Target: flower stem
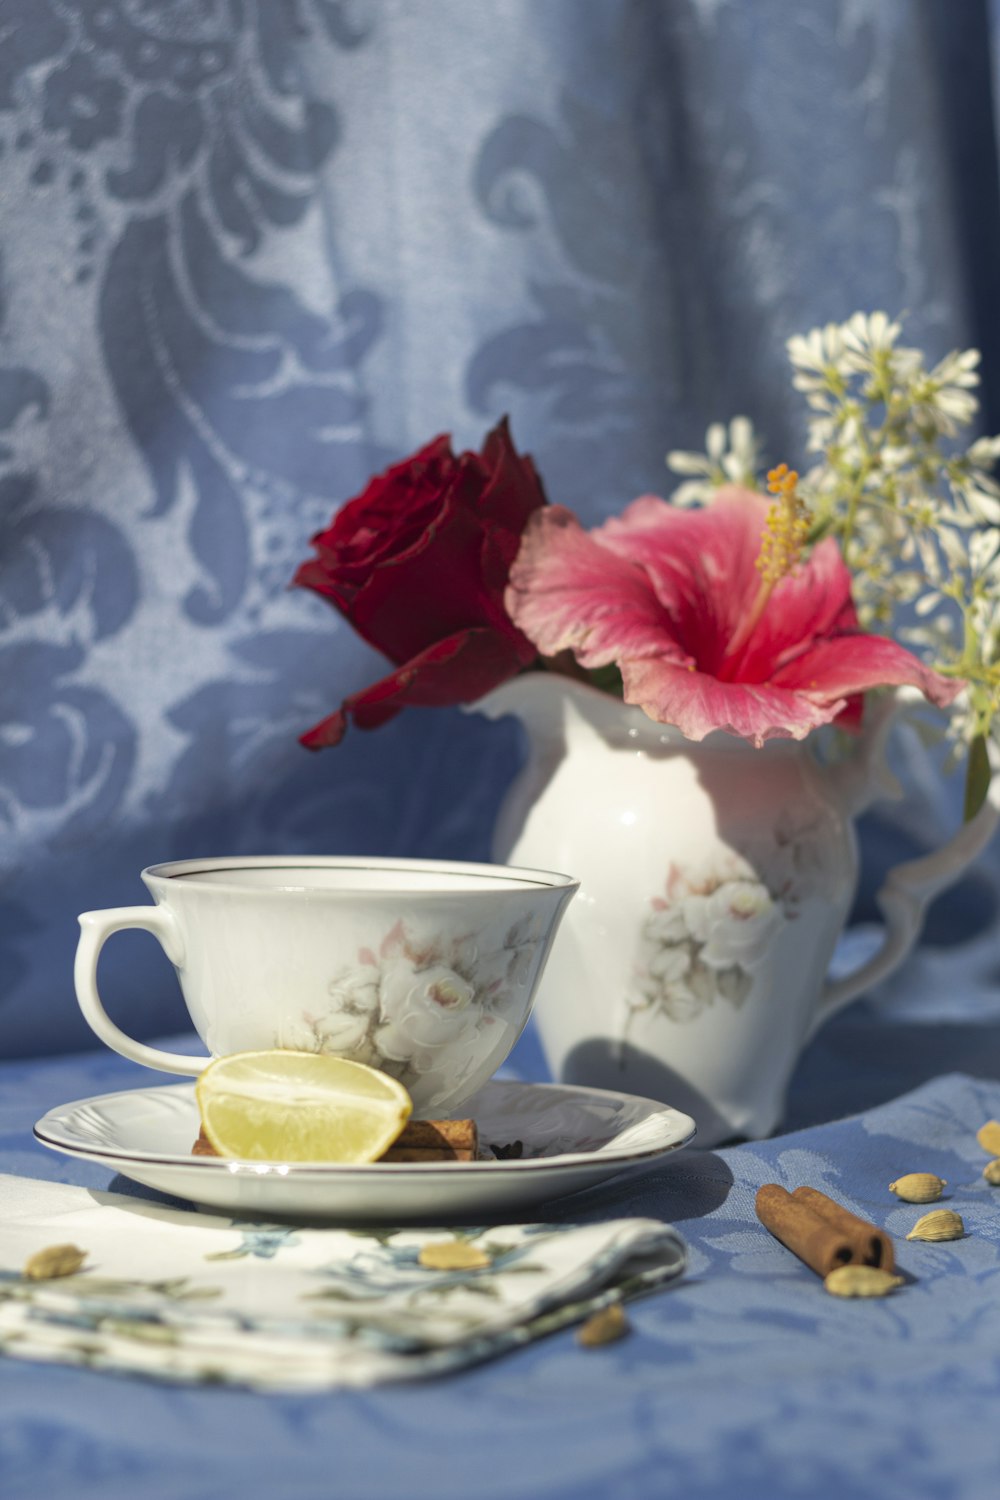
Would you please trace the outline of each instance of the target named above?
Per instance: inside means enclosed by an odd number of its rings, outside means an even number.
[[[985,800],[991,779],[991,769],[985,735],[981,733],[975,736],[970,743],[964,795],[964,818],[967,823],[976,815]]]

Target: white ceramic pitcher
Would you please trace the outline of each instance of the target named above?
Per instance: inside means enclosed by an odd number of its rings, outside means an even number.
[[[528,729],[529,758],[505,799],[496,828],[494,857],[521,865],[568,870],[582,886],[565,918],[536,1001],[536,1023],[554,1078],[657,1097],[695,1116],[701,1144],[769,1134],[781,1120],[788,1082],[803,1047],[818,1026],[896,967],[914,945],[927,903],[976,859],[998,824],[997,786],[978,815],[937,852],[895,867],[878,895],[886,930],[879,950],[858,971],[833,982],[825,976],[857,887],[858,859],[853,818],[879,797],[899,791],[883,757],[888,730],[905,692],[875,701],[855,751],[835,766],[821,766],[808,743],[775,739],[758,750],[744,740],[716,732],[699,744],[584,683],[546,673],[528,673],[504,685],[474,706],[491,718],[515,713]]]

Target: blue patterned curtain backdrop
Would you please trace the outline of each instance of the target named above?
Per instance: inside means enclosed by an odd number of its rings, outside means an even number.
[[[868,307],[909,311],[908,337],[933,353],[975,342],[986,351],[986,424],[1000,428],[1000,225],[992,78],[1000,64],[999,0],[566,0],[0,0],[0,1054],[15,1055],[89,1045],[70,983],[78,911],[144,900],[139,868],[167,857],[238,852],[323,851],[486,857],[493,813],[519,755],[515,729],[456,712],[414,712],[319,756],[300,749],[296,736],[382,667],[317,596],[287,588],[312,532],[377,469],[444,430],[469,447],[507,410],[518,446],[535,454],[551,496],[596,523],[642,491],[667,491],[666,449],[699,445],[708,421],[746,411],[766,433],[773,457],[800,454],[805,415],[790,386],[782,343],[791,332]],[[106,986],[115,1016],[145,1036],[184,1024],[171,972],[150,939],[125,935],[108,949]]]

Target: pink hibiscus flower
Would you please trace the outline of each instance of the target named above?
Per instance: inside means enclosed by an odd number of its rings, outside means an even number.
[[[912,684],[940,707],[949,704],[963,685],[936,674],[894,641],[861,631],[851,597],[850,575],[832,538],[818,544],[807,559],[778,581],[758,618],[762,577],[756,565],[769,504],[762,495],[727,486],[705,510],[681,510],[654,496],[639,497],[622,515],[587,533],[567,509],[553,505],[533,514],[510,574],[504,603],[512,620],[546,658],[568,650],[586,670],[616,664],[622,673],[625,701],[641,707],[653,720],[674,725],[692,741],[719,729],[761,744],[770,737],[802,738],[818,726],[852,714],[859,694],[878,686]]]

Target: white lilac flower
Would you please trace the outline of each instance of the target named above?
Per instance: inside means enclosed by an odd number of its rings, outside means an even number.
[[[970,514],[966,523],[970,528],[978,524],[993,526],[1000,524],[1000,500],[994,492],[979,480],[979,482],[970,482],[963,487],[961,493],[969,509]]]
[[[976,439],[967,451],[966,457],[973,466],[985,470],[991,469],[1000,458],[1000,435],[995,436],[984,436]]]
[[[976,387],[979,383],[978,367],[981,361],[980,351],[976,349],[961,350],[953,351],[938,363],[930,373],[930,380],[943,389],[958,388],[970,389]]]
[[[938,541],[943,539],[921,534],[916,535],[914,539],[918,556],[924,572],[932,587],[941,589],[945,577],[938,548]]]
[[[969,548],[966,542],[952,527],[939,527],[937,535],[938,541],[945,558],[953,572],[960,573],[968,567],[970,560]]]
[[[721,462],[730,483],[752,487],[756,481],[759,458],[759,446],[751,420],[743,416],[737,416],[730,422],[728,450],[721,455]]]
[[[995,618],[1000,597],[1000,484],[991,471],[1000,458],[1000,436],[978,436],[963,452],[958,437],[978,413],[979,352],[955,349],[929,368],[920,349],[900,345],[901,323],[880,310],[811,329],[786,341],[794,388],[801,392],[809,409],[807,451],[816,457],[798,488],[811,513],[811,539],[834,536],[852,574],[852,592],[862,627],[895,632],[927,653],[930,666],[970,682],[970,690],[951,714],[952,730],[967,737],[991,730],[1000,744],[1000,625]],[[727,428],[719,422],[708,429],[705,454],[672,452],[667,465],[686,480],[672,495],[676,505],[705,503],[728,481],[756,485],[757,442],[746,419],[737,419]]]
[[[886,313],[877,311],[867,315],[863,312],[856,312],[839,330],[843,346],[850,355],[868,360],[878,355],[884,355],[893,349],[901,331],[900,323],[890,320]]]
[[[917,617],[923,617],[937,609],[943,601],[943,597],[937,590],[929,589],[923,593],[914,606]]]
[[[686,482],[675,489],[671,496],[673,503],[681,506],[708,503],[717,490],[728,483],[755,489],[758,481],[759,446],[750,419],[738,415],[727,426],[720,422],[711,424],[706,433],[706,447],[704,453],[674,449],[667,455],[666,464],[673,472],[687,477]]]
[[[852,367],[844,337],[844,327],[830,323],[821,328],[815,328],[805,335],[794,335],[785,342],[789,360],[798,373],[793,383],[799,389],[810,388],[799,383],[800,379],[816,383],[816,388],[826,387],[832,377],[847,377],[851,372]]]

